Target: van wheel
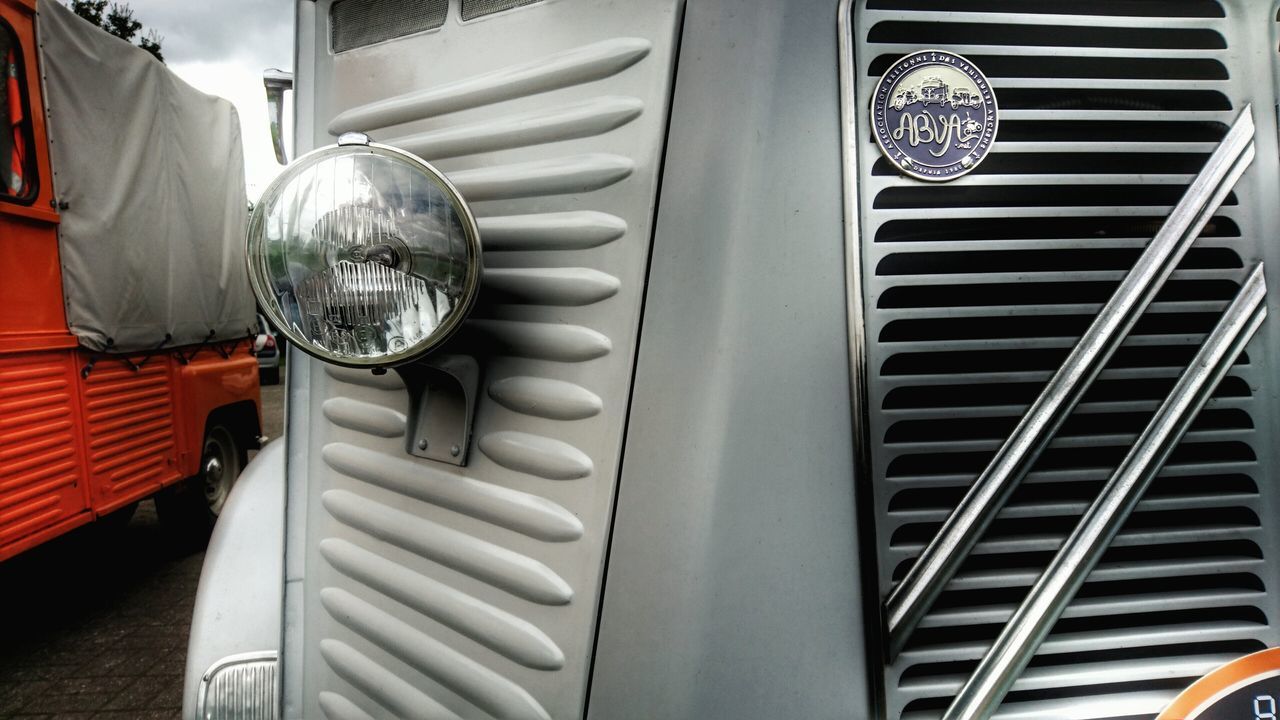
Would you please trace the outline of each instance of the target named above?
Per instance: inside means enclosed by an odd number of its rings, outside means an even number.
[[[234,435],[224,424],[211,424],[206,431],[198,474],[164,490],[156,498],[157,512],[162,523],[176,535],[199,542],[207,540],[233,486],[245,464],[245,449],[240,447]]]
[[[202,484],[207,511],[210,517],[210,524],[217,519],[234,484],[242,468],[241,453],[232,434],[223,425],[215,425],[206,432],[199,476]]]

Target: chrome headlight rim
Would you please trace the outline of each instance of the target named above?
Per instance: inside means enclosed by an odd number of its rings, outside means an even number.
[[[273,325],[283,333],[290,342],[304,352],[324,362],[343,367],[361,369],[389,368],[413,363],[435,350],[452,338],[469,316],[479,293],[483,264],[479,228],[473,212],[463,196],[445,174],[425,159],[397,147],[374,142],[341,142],[316,149],[297,158],[267,186],[255,207],[248,223],[246,258],[250,283],[257,302]],[[362,154],[381,154],[397,158],[417,167],[445,194],[463,227],[466,241],[466,272],[462,302],[431,335],[427,340],[400,353],[368,358],[352,357],[324,352],[303,335],[284,317],[274,293],[268,284],[266,268],[262,266],[267,255],[260,250],[265,238],[262,229],[269,198],[273,198],[298,175],[320,161],[334,157]]]

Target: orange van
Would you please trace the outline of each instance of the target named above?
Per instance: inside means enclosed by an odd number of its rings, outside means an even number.
[[[56,58],[37,31],[33,0],[0,0],[0,179],[0,471],[0,562],[76,527],[113,513],[126,518],[138,501],[156,494],[162,519],[206,533],[260,433],[259,382],[251,335],[256,316],[242,266],[218,261],[221,241],[243,235],[245,206],[234,209],[235,192],[243,199],[243,172],[235,113],[225,101],[198,94],[141,51],[104,33],[79,51],[109,54],[95,65],[80,57]],[[171,220],[184,218],[181,193],[147,185],[175,182],[154,164],[174,159],[163,144],[177,145],[183,133],[169,133],[159,111],[143,140],[95,141],[101,122],[111,132],[137,132],[108,108],[75,108],[85,85],[122,83],[108,91],[133,104],[149,93],[177,102],[205,103],[197,117],[227,116],[235,137],[209,139],[207,163],[183,163],[187,184],[205,194],[211,181],[241,173],[215,212],[222,220],[174,233]],[[168,296],[177,293],[200,300],[192,313]],[[139,70],[121,72],[111,53],[127,57]],[[214,158],[212,149],[234,140],[234,151]],[[82,74],[68,89],[59,76]],[[192,265],[186,277],[166,266]],[[192,137],[208,128],[178,128]],[[115,199],[140,197],[141,205]]]

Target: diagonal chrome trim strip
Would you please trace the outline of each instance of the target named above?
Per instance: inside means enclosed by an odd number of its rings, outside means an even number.
[[[993,713],[1066,608],[1223,377],[1266,317],[1264,267],[1259,262],[1199,351],[1110,479],[950,705],[942,720],[981,720]]]
[[[1252,106],[1244,106],[1238,118],[1139,259],[1013,431],[902,580],[890,593],[885,607],[889,659],[895,657],[1013,491],[1136,322],[1235,183],[1254,158]]]

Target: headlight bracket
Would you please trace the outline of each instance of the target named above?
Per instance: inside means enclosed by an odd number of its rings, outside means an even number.
[[[480,374],[479,365],[475,358],[467,355],[433,355],[393,368],[401,377],[409,393],[409,410],[406,429],[406,452],[414,456],[458,466],[466,466],[475,407],[478,398]]]

